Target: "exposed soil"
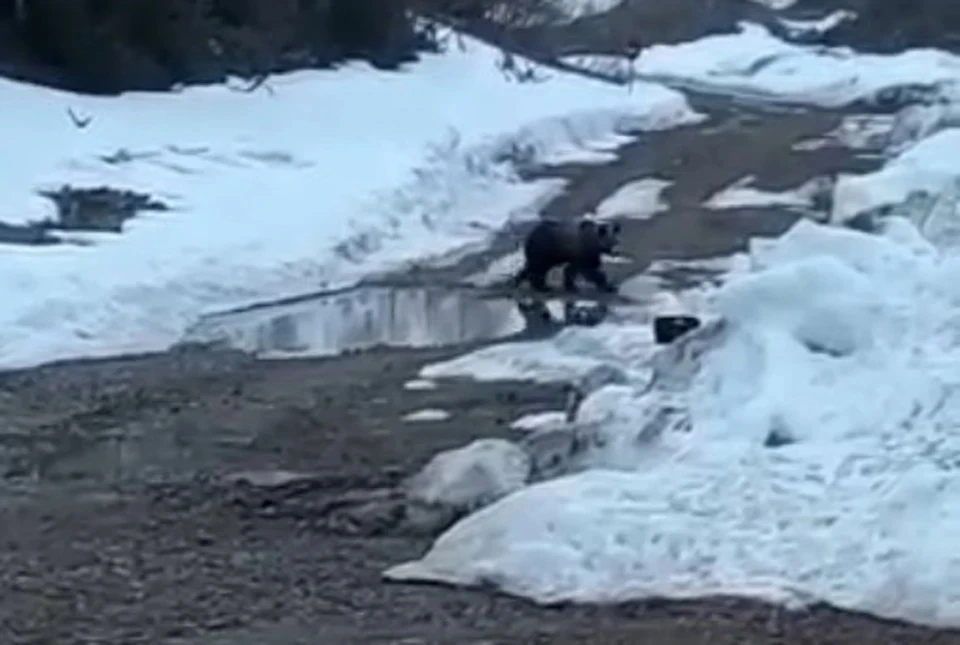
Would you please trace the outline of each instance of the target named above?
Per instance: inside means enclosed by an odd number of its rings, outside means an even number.
[[[170,208],[160,201],[134,191],[118,190],[106,187],[76,189],[70,186],[65,186],[57,190],[39,191],[40,195],[50,200],[55,207],[55,214],[52,218],[21,224],[9,224],[0,222],[0,244],[49,245],[64,243],[64,239],[57,236],[57,232],[103,232],[121,234],[126,221],[145,211],[166,211]]]
[[[820,608],[790,616],[758,603],[725,599],[690,602],[651,602],[618,607],[538,607],[493,593],[382,583],[383,568],[424,552],[430,537],[392,531],[390,522],[342,502],[354,491],[375,495],[421,465],[432,454],[479,437],[509,436],[508,423],[522,413],[561,408],[564,400],[562,385],[443,383],[436,390],[406,390],[403,385],[422,365],[469,350],[468,347],[421,350],[382,349],[324,360],[260,361],[226,350],[184,350],[157,355],[54,365],[0,376],[0,468],[6,475],[0,482],[0,642],[13,644],[146,643],[290,645],[300,643],[640,643],[716,644],[771,643],[960,643],[960,634],[928,630]],[[707,212],[699,203],[717,188],[750,173],[768,188],[788,188],[817,175],[873,164],[833,145],[798,153],[792,144],[825,135],[839,123],[837,114],[747,114],[719,109],[712,121],[683,130],[647,135],[606,166],[568,166],[548,171],[570,178],[569,190],[546,209],[557,216],[582,213],[626,181],[650,174],[677,181],[668,191],[669,211],[650,221],[629,224],[623,246],[637,261],[616,274],[640,271],[653,258],[723,253],[741,247],[749,233],[778,234],[796,216],[768,208]],[[306,479],[273,489],[230,483],[230,476],[247,470],[306,472]],[[427,407],[451,411],[448,421],[402,423],[403,414]],[[450,276],[474,270],[467,261]]]

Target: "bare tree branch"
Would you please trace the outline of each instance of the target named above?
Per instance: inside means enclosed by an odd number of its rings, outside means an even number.
[[[74,113],[72,109],[68,107],[67,110],[68,115],[73,125],[80,129],[86,128],[92,121],[92,116],[81,117]]]

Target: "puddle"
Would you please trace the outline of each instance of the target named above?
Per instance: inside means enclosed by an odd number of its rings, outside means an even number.
[[[607,311],[597,303],[565,304],[559,301],[541,303],[523,303],[513,299],[485,297],[480,289],[439,287],[377,287],[362,287],[320,295],[290,303],[212,315],[201,319],[184,335],[183,343],[221,343],[253,354],[261,358],[282,358],[333,355],[381,346],[404,347],[435,347],[509,338],[514,336],[547,335],[568,324],[596,324],[605,318]]]
[[[546,336],[569,324],[588,324],[606,319],[607,310],[598,303],[584,302],[571,306],[558,301],[525,303],[512,299],[491,297],[479,288],[376,287],[350,289],[290,302],[213,315],[198,322],[184,340],[188,342],[224,342],[266,358],[327,355],[381,345],[418,347],[465,343],[502,338],[525,338]],[[53,422],[37,425],[32,418],[19,425],[13,416],[0,436],[0,507],[39,492],[59,495],[68,490],[79,495],[83,491],[134,480],[160,482],[192,476],[200,464],[229,462],[234,455],[248,451],[257,438],[252,430],[235,427],[228,415],[199,428],[196,421],[171,419],[160,433],[148,422],[119,422],[117,427],[86,428],[81,425]],[[439,420],[439,410],[414,411],[408,421],[424,423]],[[426,385],[414,382],[410,389]]]

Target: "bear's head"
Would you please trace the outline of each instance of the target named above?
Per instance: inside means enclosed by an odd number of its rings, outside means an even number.
[[[597,235],[599,242],[601,253],[608,254],[615,254],[620,241],[621,225],[617,222],[602,222],[597,225]]]

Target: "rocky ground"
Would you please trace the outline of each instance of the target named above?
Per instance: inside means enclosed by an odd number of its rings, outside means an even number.
[[[425,551],[431,538],[393,515],[390,504],[370,504],[437,452],[479,437],[509,436],[509,422],[523,413],[563,407],[563,385],[443,383],[435,390],[404,389],[422,365],[467,351],[466,346],[437,349],[378,349],[329,359],[262,361],[228,350],[185,349],[158,355],[56,365],[0,376],[0,527],[0,643],[20,644],[143,643],[295,645],[301,643],[643,643],[960,643],[960,634],[927,630],[821,608],[790,616],[755,602],[727,599],[686,602],[652,602],[605,608],[541,607],[490,593],[382,583],[381,570]],[[664,194],[670,209],[653,220],[627,223],[624,246],[636,261],[614,268],[618,279],[642,270],[653,260],[725,253],[742,247],[749,234],[779,234],[795,217],[769,206],[710,212],[700,204],[715,190],[744,175],[756,175],[758,187],[780,190],[838,170],[870,168],[876,161],[842,146],[831,136],[841,116],[824,112],[753,112],[703,104],[713,112],[711,121],[681,130],[645,135],[607,165],[558,167],[540,172],[568,178],[568,189],[544,210],[558,217],[590,210],[622,184],[644,175],[676,181]],[[482,257],[469,258],[444,275],[455,278],[512,247],[505,238]],[[403,414],[430,406],[451,411],[448,421],[402,423]],[[283,485],[243,474],[301,473]]]

